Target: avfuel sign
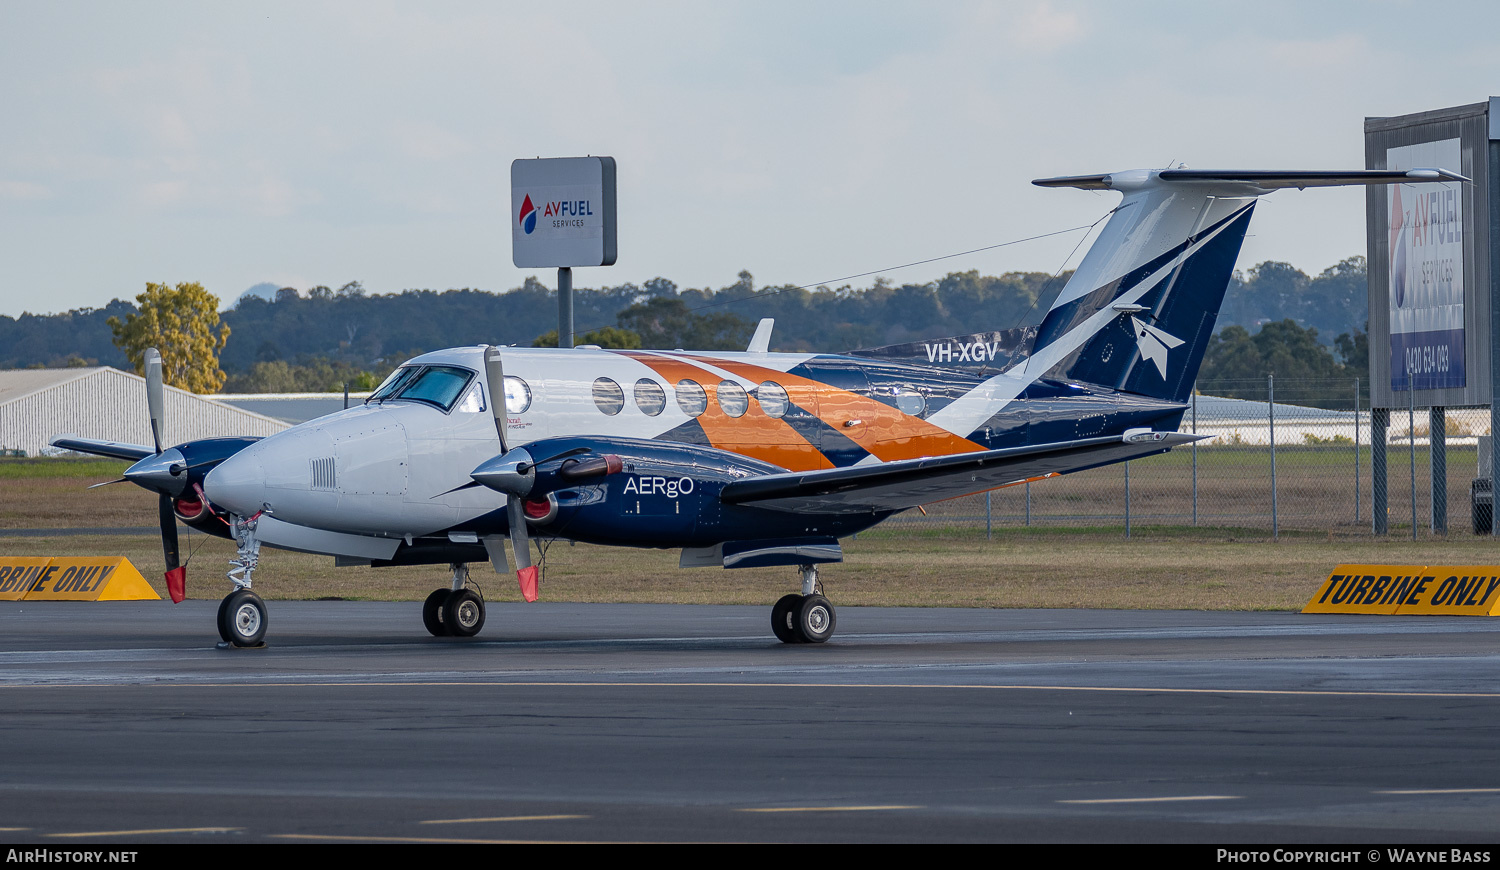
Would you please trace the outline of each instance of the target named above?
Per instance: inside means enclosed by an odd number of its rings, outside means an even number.
[[[616,207],[616,165],[612,157],[516,159],[511,165],[511,219],[514,265],[521,268],[545,267],[604,266],[615,264],[617,254]]]

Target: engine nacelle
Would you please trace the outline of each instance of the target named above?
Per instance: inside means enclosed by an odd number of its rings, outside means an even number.
[[[887,515],[808,515],[722,503],[719,496],[725,484],[757,475],[788,473],[786,468],[707,446],[649,440],[596,437],[559,437],[533,442],[523,448],[536,464],[523,466],[523,473],[532,480],[524,498],[535,533],[600,544],[666,548],[707,546],[726,541],[783,537],[840,536],[869,527]]]

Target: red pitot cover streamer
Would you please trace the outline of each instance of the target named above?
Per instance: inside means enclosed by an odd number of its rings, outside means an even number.
[[[536,601],[539,597],[538,586],[538,567],[532,566],[517,571],[520,588],[524,598],[528,603]]]
[[[164,573],[169,594],[173,603],[181,603],[185,598],[185,566],[180,566]]]

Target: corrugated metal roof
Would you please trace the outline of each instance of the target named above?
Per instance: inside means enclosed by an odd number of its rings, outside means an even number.
[[[107,367],[83,367],[79,368],[0,370],[0,405],[23,398],[30,394],[105,370]]]
[[[139,444],[150,444],[144,377],[107,367],[70,369],[0,370],[0,448],[19,448],[34,456],[50,449],[47,444],[53,436],[70,434],[82,437]],[[235,435],[266,436],[288,427],[285,421],[223,403],[173,387],[165,387],[166,442],[177,443],[208,437]]]

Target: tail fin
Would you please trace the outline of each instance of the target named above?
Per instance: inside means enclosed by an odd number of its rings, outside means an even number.
[[[1362,170],[1342,172],[1197,171],[1178,169],[1036,180],[1039,186],[1119,190],[1125,197],[1040,325],[1025,371],[1029,380],[1041,377],[1086,383],[1171,401],[1186,401],[1194,384],[1258,196],[1288,187],[1402,183],[1467,179],[1446,170]]]

